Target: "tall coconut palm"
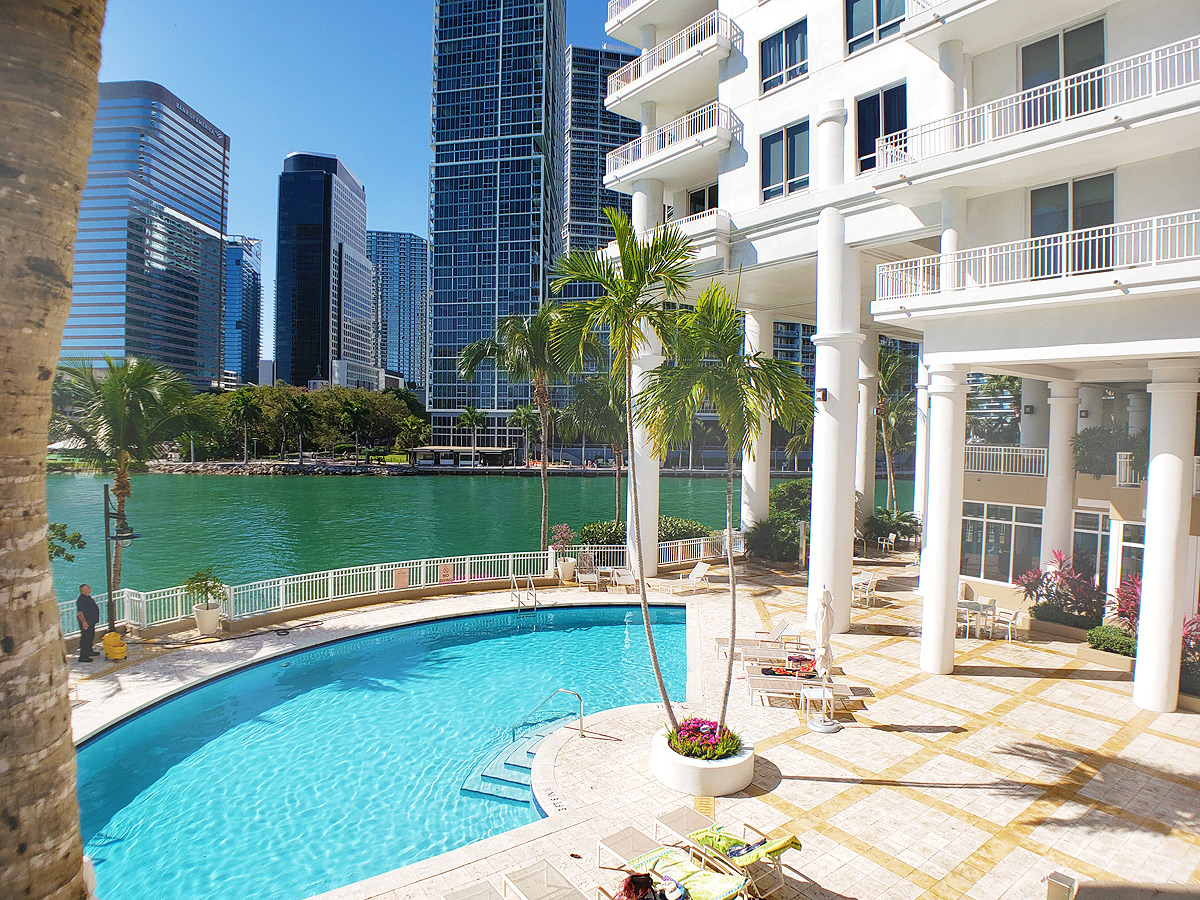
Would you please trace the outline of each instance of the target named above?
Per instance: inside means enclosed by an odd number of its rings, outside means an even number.
[[[769,426],[772,417],[789,429],[812,413],[812,398],[798,367],[789,361],[764,356],[761,352],[745,353],[744,316],[722,284],[712,284],[701,293],[694,308],[679,315],[677,338],[669,361],[651,371],[644,391],[637,397],[636,412],[659,456],[690,441],[695,415],[705,405],[715,416],[724,438],[726,454],[726,552],[729,575],[730,647],[735,640],[737,598],[732,536],[735,463],[743,454],[751,455],[765,418]],[[724,725],[734,668],[729,659],[718,721],[719,727]]]
[[[529,460],[533,441],[533,435],[540,430],[540,417],[538,412],[530,403],[516,408],[507,418],[507,425],[511,428],[516,428],[523,433],[525,443],[524,450],[526,462]]]
[[[627,430],[623,380],[609,372],[597,374],[574,385],[572,400],[561,411],[560,429],[568,440],[589,435],[605,444],[613,451],[615,467],[615,523],[620,521],[622,509],[622,474]]]
[[[131,495],[130,468],[163,456],[168,444],[185,434],[206,433],[212,423],[191,403],[193,388],[182,375],[154,360],[134,358],[115,360],[106,356],[100,369],[87,360],[67,364],[60,368],[63,383],[59,398],[64,405],[55,411],[55,431],[78,443],[80,456],[100,467],[114,468],[113,493],[118,521],[124,521],[127,500]],[[122,550],[119,542],[114,543],[111,586],[114,592],[121,586]]]
[[[472,435],[472,466],[476,466],[477,436],[478,429],[486,424],[486,417],[481,411],[474,407],[468,406],[461,413],[457,421],[457,427],[464,430],[470,430]]]
[[[240,427],[243,432],[243,464],[247,465],[249,457],[249,444],[248,433],[250,428],[259,425],[263,420],[264,414],[261,402],[255,391],[251,389],[244,388],[237,390],[229,402],[229,414],[231,423],[236,427]]]
[[[371,411],[368,405],[361,398],[352,395],[343,401],[339,415],[341,422],[346,429],[353,432],[355,441],[355,464],[359,463],[360,451],[360,433],[369,426],[371,418]]]
[[[0,864],[6,896],[39,900],[85,897],[66,666],[46,539],[48,524],[44,478],[53,378],[71,298],[75,235],[97,104],[97,79],[104,0],[8,0],[0,17],[0,42],[5,60],[0,72],[0,251],[0,510],[0,632],[2,636],[0,710],[4,739],[0,749],[0,796],[6,825],[0,829]]]
[[[895,481],[896,459],[897,453],[913,445],[915,439],[916,397],[912,374],[915,360],[913,355],[885,345],[880,348],[878,363],[878,398],[877,417],[880,443],[884,452],[887,477],[887,489],[886,504],[889,511],[896,512],[897,500]]]
[[[310,430],[317,423],[317,410],[308,394],[298,392],[287,397],[283,413],[284,417],[290,428],[296,432],[298,439],[298,454],[299,464],[303,466],[303,441],[305,432]]]
[[[639,239],[627,215],[609,207],[604,212],[613,229],[618,252],[616,259],[603,252],[571,251],[558,258],[552,272],[552,287],[557,293],[570,284],[592,284],[600,286],[600,297],[561,305],[554,336],[555,351],[561,360],[577,359],[584,342],[608,333],[611,368],[625,386],[627,446],[633,448],[633,359],[648,346],[651,334],[666,342],[674,335],[674,316],[667,303],[681,300],[691,281],[695,247],[676,227],[657,228],[644,240]],[[663,679],[655,647],[643,572],[635,454],[631,450],[629,462],[633,565],[636,572],[650,660],[671,728],[677,728],[676,717]]]

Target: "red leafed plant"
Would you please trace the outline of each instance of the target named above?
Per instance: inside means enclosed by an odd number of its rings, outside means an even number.
[[[1132,636],[1136,636],[1137,632],[1140,610],[1141,578],[1137,575],[1131,575],[1124,580],[1114,594],[1116,602],[1116,617],[1123,628]]]

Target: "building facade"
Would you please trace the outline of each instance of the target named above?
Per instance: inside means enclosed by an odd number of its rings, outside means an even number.
[[[280,180],[276,283],[276,350],[277,378],[301,386],[318,382],[375,389],[379,384],[376,313],[371,265],[366,255],[366,192],[362,183],[337,156],[311,153],[292,153],[285,160]]]
[[[228,136],[168,90],[150,81],[101,83],[87,183],[83,191],[75,254],[72,306],[65,328],[61,356],[64,361],[136,357],[153,358],[178,370],[197,386],[208,387],[222,379],[222,299],[230,142]]]
[[[367,235],[367,256],[374,268],[375,301],[378,317],[378,355],[380,368],[401,375],[409,387],[422,388],[426,386],[427,330],[428,322],[430,254],[429,242],[419,236],[407,233],[368,230]]]
[[[838,631],[849,629],[855,493],[874,494],[876,376],[879,336],[919,343],[915,494],[923,525],[920,588],[923,598],[921,668],[946,674],[954,668],[957,602],[962,583],[988,596],[1013,595],[1012,580],[1061,551],[1089,559],[1110,589],[1126,575],[1142,575],[1134,702],[1162,712],[1177,706],[1183,617],[1196,611],[1200,576],[1200,495],[1195,426],[1200,373],[1199,212],[1200,177],[1200,7],[1187,0],[1016,4],[982,0],[831,0],[803,5],[775,0],[612,0],[607,32],[643,48],[640,65],[610,78],[608,107],[641,119],[643,134],[606,158],[606,187],[631,193],[635,226],[645,231],[716,183],[717,209],[679,223],[700,247],[698,268],[739,286],[750,348],[768,350],[777,319],[813,323],[816,390],[809,601],[830,591]],[[967,376],[973,372],[1021,378],[1020,446],[966,446]],[[1113,461],[1113,475],[1077,477],[1071,439],[1098,417],[1148,437],[1146,480],[1129,453]],[[768,473],[760,451],[743,465],[742,526],[766,517]],[[638,439],[645,554],[655,541],[655,462]]]
[[[430,228],[432,255],[428,405],[433,417],[433,444],[461,443],[464,434],[455,426],[460,412],[469,405],[486,412],[489,424],[479,432],[482,444],[516,442],[520,433],[503,425],[511,409],[531,401],[528,384],[512,384],[490,364],[482,365],[470,383],[462,381],[455,370],[459,351],[473,341],[494,336],[496,321],[507,315],[530,315],[548,298],[548,272],[561,242],[561,205],[565,0],[525,0],[519,3],[480,3],[475,0],[440,0],[435,10]]]
[[[225,243],[224,339],[225,370],[235,372],[242,384],[258,383],[261,342],[262,280],[261,239],[242,236],[230,236]]]

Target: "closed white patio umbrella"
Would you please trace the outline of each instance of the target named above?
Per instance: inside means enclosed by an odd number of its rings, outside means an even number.
[[[834,620],[833,599],[831,593],[826,589],[822,593],[816,625],[814,641],[814,668],[821,677],[821,701],[818,707],[820,714],[811,716],[808,723],[810,730],[826,733],[833,733],[841,730],[841,725],[832,718],[833,695],[830,685],[830,677],[833,661],[831,641]]]

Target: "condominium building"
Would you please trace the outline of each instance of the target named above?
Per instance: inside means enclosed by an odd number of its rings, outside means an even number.
[[[428,324],[430,251],[429,242],[419,236],[407,233],[368,230],[367,235],[367,256],[374,268],[374,286],[378,323],[378,355],[380,367],[390,372],[400,374],[408,387],[422,388],[426,385],[427,329]]]
[[[226,370],[235,372],[242,384],[258,383],[259,379],[261,312],[262,308],[261,239],[242,236],[230,236],[225,243],[224,340]]]
[[[825,590],[832,594],[838,631],[849,629],[855,492],[874,494],[877,335],[919,343],[915,505],[923,518],[921,667],[930,672],[952,672],[960,581],[994,598],[1059,549],[1091,560],[1113,588],[1123,575],[1141,573],[1142,587],[1134,702],[1149,710],[1176,708],[1182,622],[1196,608],[1200,573],[1200,487],[1195,427],[1200,357],[1200,127],[1200,6],[1190,0],[1079,0],[1050,4],[969,0],[610,0],[608,34],[643,48],[642,62],[610,77],[608,108],[641,119],[643,135],[607,157],[606,187],[631,194],[635,226],[646,231],[716,184],[716,204],[678,223],[696,241],[704,270],[739,284],[750,348],[769,351],[777,319],[814,323],[816,405],[809,579],[810,617]],[[964,445],[969,372],[1021,378],[1021,447]],[[1113,461],[1114,475],[1076,476],[1071,440],[1082,426],[1112,414],[1132,432],[1149,426],[1149,467],[1144,478],[1128,457]],[[766,453],[743,464],[743,526],[767,515]],[[655,460],[639,445],[643,537],[655,545]],[[650,347],[641,366],[659,358]]]
[[[366,192],[363,184],[337,156],[313,153],[292,153],[285,159],[279,187],[276,287],[276,358],[278,379],[297,385],[320,383],[375,388],[379,386],[375,306],[371,264],[366,255]]]
[[[565,0],[525,0],[519,3],[481,3],[476,0],[440,0],[435,11],[430,229],[432,252],[432,288],[428,405],[432,414],[433,444],[452,444],[464,439],[455,425],[462,410],[469,405],[485,412],[489,422],[478,438],[483,445],[519,440],[519,432],[503,426],[511,409],[531,401],[528,384],[512,384],[489,363],[481,367],[470,383],[460,379],[455,368],[460,349],[477,340],[494,336],[496,321],[507,315],[530,315],[549,295],[548,273],[561,241],[561,205]]]
[[[198,386],[206,388],[222,380],[222,298],[230,142],[228,136],[166,88],[150,81],[101,83],[87,182],[82,193],[75,257],[72,306],[65,328],[61,356],[64,361],[136,357],[152,358],[173,367]]]

